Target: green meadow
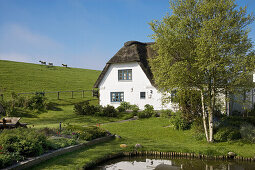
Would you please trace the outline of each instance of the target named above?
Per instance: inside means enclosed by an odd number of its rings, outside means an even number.
[[[92,90],[95,82],[101,71],[85,69],[64,67],[56,66],[50,67],[45,65],[26,63],[0,60],[0,89],[3,94],[5,99],[10,99],[12,92],[18,93],[35,92],[48,92],[61,91],[84,90]],[[70,100],[71,96],[71,92],[67,92],[65,93],[60,93],[60,100],[56,100],[58,95],[55,93],[46,94],[46,97],[50,100],[55,100],[55,102],[64,103],[80,101],[78,100],[83,97],[81,92],[74,92],[74,99]],[[86,99],[91,99],[92,93],[86,91],[84,95]]]

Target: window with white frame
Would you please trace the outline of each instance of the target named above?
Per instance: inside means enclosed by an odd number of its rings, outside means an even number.
[[[110,92],[111,102],[123,102],[124,100],[124,92]]]
[[[118,80],[132,80],[132,69],[126,69],[124,70],[118,70]]]

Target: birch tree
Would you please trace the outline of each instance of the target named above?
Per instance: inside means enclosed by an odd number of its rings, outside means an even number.
[[[151,28],[155,33],[151,36],[155,41],[154,49],[157,51],[157,55],[150,60],[150,64],[156,84],[164,92],[170,93],[172,89],[196,89],[201,92],[201,96],[204,125],[205,132],[208,142],[213,142],[213,126],[214,128],[213,118],[215,111],[217,96],[240,89],[249,89],[253,86],[250,80],[252,72],[255,70],[255,62],[252,42],[248,36],[249,30],[248,25],[252,23],[254,19],[253,15],[246,12],[246,8],[238,8],[234,0],[170,0],[170,5],[171,13],[167,14],[162,20],[155,20],[150,23]]]

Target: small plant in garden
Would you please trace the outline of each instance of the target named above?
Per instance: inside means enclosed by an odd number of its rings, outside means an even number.
[[[132,111],[133,115],[133,116],[137,116],[139,109],[140,108],[136,105],[131,105],[131,107],[130,107]]]
[[[215,140],[222,142],[230,141],[235,140],[241,139],[241,135],[239,129],[238,129],[234,127],[231,126],[227,127],[223,127],[219,129],[218,130],[215,135]]]
[[[105,107],[103,107],[102,114],[102,116],[111,117],[116,117],[117,116],[117,112],[115,108],[112,106],[108,105]]]
[[[183,113],[179,111],[178,111],[174,113],[173,113],[170,119],[170,123],[174,126],[175,129],[180,130],[186,130],[190,129],[191,124],[188,120],[184,118]]]
[[[242,139],[243,139],[249,142],[254,143],[255,143],[255,126],[252,126],[254,125],[247,123],[245,123],[241,125],[240,131]]]
[[[129,102],[121,102],[120,105],[121,106],[125,109],[125,111],[131,108],[131,106]]]
[[[117,107],[118,112],[125,112],[126,111],[125,107],[124,107],[121,105]]]
[[[83,115],[94,115],[97,110],[95,109],[97,109],[94,105],[90,105],[89,102],[90,101],[83,101],[85,102],[81,102],[74,105],[74,111],[76,114]]]
[[[138,117],[141,118],[148,118],[152,116],[154,113],[155,115],[155,113],[154,109],[152,105],[147,104],[144,106],[145,108],[143,111],[139,112],[138,113]]]
[[[160,113],[160,117],[166,118],[170,118],[172,114],[173,111],[169,109],[165,109],[167,110],[161,110]]]
[[[94,126],[84,127],[76,125],[67,125],[63,133],[72,135],[72,138],[75,139],[88,140],[92,140],[97,138],[102,137],[107,135],[106,131],[98,127]]]
[[[36,93],[33,97],[28,100],[27,107],[31,110],[35,110],[44,111],[46,108],[46,96],[45,98],[44,93]]]
[[[0,134],[0,146],[2,146],[2,152],[6,155],[15,155],[18,157],[23,158],[33,156],[37,156],[41,154],[46,151],[50,147],[48,142],[46,136],[34,129],[30,129],[18,128],[19,129],[3,130]]]

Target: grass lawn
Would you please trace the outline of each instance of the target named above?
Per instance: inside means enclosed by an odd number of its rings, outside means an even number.
[[[119,134],[122,138],[120,139],[116,139],[113,141],[81,149],[81,150],[54,158],[41,164],[36,166],[35,169],[77,169],[81,168],[87,163],[93,161],[106,155],[112,153],[116,153],[123,150],[118,146],[122,143],[128,144],[128,148],[124,150],[132,150],[135,144],[139,143],[143,145],[143,150],[164,151],[187,152],[191,153],[191,152],[204,154],[211,155],[226,155],[230,151],[237,153],[239,156],[250,157],[255,157],[255,144],[244,144],[239,142],[235,142],[227,143],[229,142],[216,143],[210,144],[204,141],[199,141],[195,140],[191,131],[179,131],[175,130],[170,127],[165,127],[169,125],[169,120],[164,118],[149,118],[151,119],[146,119],[120,123],[109,124],[103,125],[103,127],[113,133]]]
[[[41,128],[45,127],[52,128],[58,128],[59,126],[59,122],[63,123],[62,127],[69,123],[69,124],[82,125],[80,126],[93,125],[100,123],[100,124],[108,122],[117,121],[129,118],[129,115],[121,114],[117,117],[102,117],[90,116],[76,115],[73,111],[73,105],[61,105],[57,107],[58,111],[49,110],[46,112],[40,113],[26,114],[25,117],[22,117],[21,122],[24,123],[28,123],[29,128],[30,127]]]
[[[55,91],[60,91],[83,90],[92,90],[93,86],[101,71],[85,69],[73,68],[67,68],[56,66],[50,67],[43,65],[27,63],[8,61],[4,60],[0,60],[0,93],[3,93],[5,99],[10,99],[12,92],[18,93],[29,92],[39,92],[46,91],[44,92]],[[71,98],[71,92],[67,93],[61,93],[60,98],[64,99]],[[53,94],[45,94],[51,100],[57,99],[57,93]],[[82,93],[74,93],[74,98],[81,98]],[[91,92],[85,94],[85,96],[91,96]]]

